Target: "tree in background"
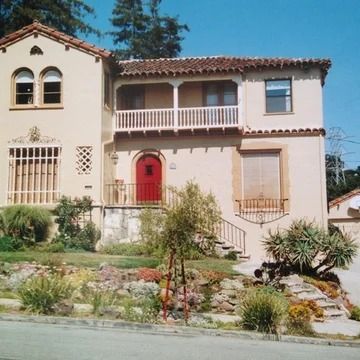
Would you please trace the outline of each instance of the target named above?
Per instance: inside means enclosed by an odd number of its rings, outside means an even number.
[[[169,58],[178,56],[181,51],[181,42],[184,38],[181,33],[189,30],[188,26],[184,24],[179,24],[178,17],[164,16],[160,15],[160,8],[161,0],[151,0],[147,3],[142,0],[117,0],[113,12],[113,16],[111,22],[115,30],[110,33],[114,39],[114,44],[119,46],[117,52],[120,58],[125,59],[133,58],[136,59],[161,58],[165,57]]]
[[[329,155],[329,153],[326,157],[326,170],[327,186],[327,190],[328,202],[355,189],[360,187],[360,165],[355,169],[348,169],[343,171],[340,176],[335,172],[340,171],[338,166],[336,165],[340,164],[341,170],[344,166],[344,162],[340,158],[336,158],[335,155]]]
[[[88,5],[82,0],[0,0],[0,37],[12,32],[16,31],[23,27],[32,23],[35,19],[46,25],[52,27],[69,35],[74,36],[78,33],[99,35],[101,33],[83,20],[88,15],[94,15],[94,9]]]

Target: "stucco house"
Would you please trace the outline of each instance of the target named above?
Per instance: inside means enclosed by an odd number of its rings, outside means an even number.
[[[0,205],[27,203],[52,206],[61,195],[76,196],[89,195],[94,201],[95,217],[103,232],[103,243],[135,239],[138,225],[137,217],[143,206],[160,205],[172,198],[166,185],[181,186],[193,179],[205,190],[214,192],[222,210],[221,239],[247,256],[262,257],[261,239],[268,230],[287,226],[293,219],[304,217],[315,220],[323,226],[327,225],[322,87],[331,64],[328,59],[259,58],[229,57],[224,56],[169,59],[116,61],[110,52],[93,46],[36,22],[0,40],[0,81],[3,86],[0,97]]]
[[[329,223],[330,223],[336,226],[342,231],[351,235],[358,241],[360,241],[360,189],[358,188],[343,195],[333,200],[329,204]]]

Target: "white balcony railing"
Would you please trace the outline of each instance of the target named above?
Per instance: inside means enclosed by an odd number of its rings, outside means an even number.
[[[143,131],[156,130],[200,129],[201,128],[215,128],[238,127],[239,126],[238,106],[220,106],[216,107],[197,107],[173,109],[154,109],[134,110],[116,111],[115,118],[115,132]]]

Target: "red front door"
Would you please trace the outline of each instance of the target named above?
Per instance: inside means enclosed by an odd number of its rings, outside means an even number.
[[[136,192],[137,202],[159,202],[161,198],[162,170],[161,165],[159,158],[153,155],[144,155],[137,161],[136,168]]]

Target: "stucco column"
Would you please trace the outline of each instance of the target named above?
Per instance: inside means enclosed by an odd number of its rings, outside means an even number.
[[[243,84],[242,77],[240,74],[240,77],[235,77],[231,80],[237,84],[237,110],[238,124],[239,128],[242,128],[244,124],[243,113]]]
[[[173,101],[174,121],[174,130],[177,131],[179,126],[179,86],[184,82],[180,80],[173,80],[169,82],[173,87]]]

